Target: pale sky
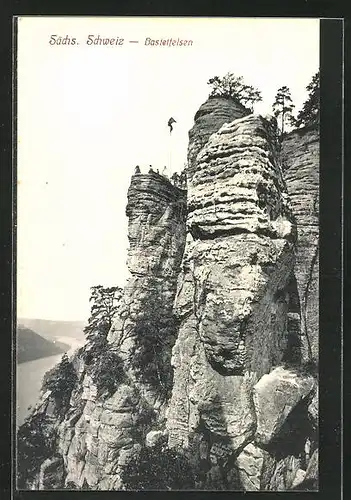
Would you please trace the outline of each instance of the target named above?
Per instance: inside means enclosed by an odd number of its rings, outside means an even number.
[[[137,163],[145,173],[149,164],[161,169],[167,164],[171,171],[181,170],[185,162],[189,130],[192,126],[195,113],[209,93],[208,79],[231,72],[244,77],[245,82],[258,88],[264,100],[255,106],[255,113],[270,113],[277,89],[283,85],[289,86],[296,109],[300,109],[306,97],[305,87],[319,68],[319,19],[153,18],[55,17],[21,17],[18,24],[18,116],[17,313],[19,317],[70,320],[87,320],[90,311],[89,300],[91,285],[123,285],[127,277],[126,258],[128,245],[125,209],[130,178]],[[146,38],[181,38],[193,41],[193,45],[185,47],[160,47],[144,46]],[[85,43],[88,35],[99,35],[103,37],[125,38],[124,46],[89,46]],[[49,45],[49,39],[52,34],[77,38],[79,45]],[[171,115],[177,120],[170,140],[167,122]],[[139,40],[139,44],[129,44],[128,40]]]

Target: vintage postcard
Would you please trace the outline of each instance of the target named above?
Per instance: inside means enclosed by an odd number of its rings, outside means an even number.
[[[318,407],[319,305],[320,19],[314,18],[29,17],[16,18],[17,44],[17,258],[16,477],[18,490],[149,490],[318,491],[319,411]]]

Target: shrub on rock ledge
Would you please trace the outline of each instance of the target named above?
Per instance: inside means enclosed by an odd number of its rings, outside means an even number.
[[[51,391],[51,395],[55,400],[57,413],[62,417],[66,412],[68,408],[72,392],[78,380],[77,375],[72,363],[69,360],[67,354],[63,354],[61,361],[45,374],[42,389],[44,392],[49,390]]]
[[[116,391],[118,387],[124,380],[125,374],[122,360],[118,354],[110,349],[101,352],[99,357],[96,361],[92,370],[92,377],[97,389],[97,394],[100,398],[104,393],[108,398]]]
[[[37,414],[28,418],[19,428],[17,434],[17,485],[19,489],[24,489],[28,488],[29,484],[34,478],[44,460],[50,457],[55,453],[57,436],[55,431],[44,414]]]
[[[181,454],[174,449],[170,449],[161,443],[157,443],[154,447],[146,447],[142,448],[137,458],[131,461],[122,468],[121,478],[126,489],[131,490],[166,490],[193,489],[195,486],[195,479],[188,460]]]

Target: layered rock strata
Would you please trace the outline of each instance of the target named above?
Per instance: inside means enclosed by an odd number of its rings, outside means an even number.
[[[131,342],[126,342],[127,338],[134,338],[140,325],[149,322],[158,322],[160,333],[166,342],[173,340],[169,336],[176,331],[171,332],[169,323],[173,316],[173,305],[179,272],[185,244],[186,192],[172,185],[166,178],[156,174],[133,175],[128,193],[128,201],[126,212],[129,222],[128,232],[129,246],[127,265],[131,275],[124,290],[123,303],[119,315],[110,331],[108,339],[112,345],[116,344],[122,352]],[[155,317],[155,310],[160,312],[160,316]]]
[[[291,132],[284,140],[281,153],[285,178],[293,212],[296,219],[298,234],[295,271],[301,308],[301,330],[303,342],[303,357],[305,361],[312,361],[318,365],[319,333],[319,133],[315,126]]]
[[[193,172],[196,168],[196,162],[197,156],[200,151],[205,145],[212,134],[218,131],[221,126],[225,123],[229,123],[238,118],[248,115],[250,111],[238,102],[234,100],[222,97],[213,97],[204,102],[195,114],[194,125],[189,132],[188,161],[188,171]]]
[[[73,362],[79,381],[71,396],[70,407],[63,419],[58,419],[54,401],[48,392],[35,411],[46,415],[59,434],[57,453],[40,465],[33,488],[68,488],[106,490],[122,490],[121,468],[135,458],[142,446],[152,447],[166,439],[170,448],[176,448],[187,456],[196,478],[196,488],[215,490],[278,491],[318,488],[318,387],[303,361],[317,360],[318,346],[318,138],[314,129],[295,131],[287,136],[280,148],[275,119],[249,115],[248,110],[231,99],[211,98],[200,107],[189,135],[187,179],[188,193],[174,186],[165,178],[155,173],[132,176],[127,205],[129,248],[127,264],[130,272],[119,313],[108,335],[107,349],[116,352],[123,360],[125,377],[111,396],[100,396],[83,358],[75,355]],[[167,379],[171,394],[159,390],[145,379],[150,352],[156,353],[165,371],[156,377],[161,389]],[[141,353],[146,356],[138,370],[134,359],[141,359]],[[146,337],[151,341],[142,352]],[[151,424],[146,417],[153,414]]]
[[[138,378],[130,360],[135,354],[140,338],[146,334],[146,329],[157,322],[157,335],[162,341],[162,350],[157,352],[159,356],[164,356],[167,368],[171,374],[170,357],[176,333],[172,310],[180,266],[185,244],[186,192],[173,186],[166,178],[156,174],[132,176],[128,197],[127,214],[129,221],[129,242],[128,265],[130,277],[125,288],[120,314],[108,336],[109,348],[118,352],[125,361],[126,381],[120,384],[114,394],[109,398],[99,396],[91,376],[82,369],[80,386],[71,397],[71,408],[60,426],[59,448],[65,468],[65,486],[103,490],[123,489],[120,479],[120,469],[138,450],[144,442],[148,428],[144,426],[145,413],[152,412],[162,421],[165,400],[151,387]]]
[[[188,171],[188,237],[174,310],[181,321],[177,342],[173,350],[174,384],[168,415],[169,446],[187,450],[189,456],[197,457],[207,472],[200,483],[202,488],[243,489],[269,489],[273,478],[285,476],[286,460],[295,461],[288,452],[281,465],[277,457],[265,450],[272,438],[252,454],[252,460],[261,467],[270,463],[271,474],[267,480],[262,479],[267,473],[255,471],[255,479],[246,470],[247,482],[241,473],[244,449],[251,443],[261,446],[258,410],[254,401],[255,387],[260,378],[281,363],[295,363],[300,360],[295,329],[289,327],[298,311],[296,284],[293,273],[296,230],[285,183],[282,176],[275,119],[250,115],[225,124],[215,133],[210,136],[206,145],[198,152],[195,164]],[[301,389],[292,403],[273,417],[284,422],[288,414],[313,390],[314,382],[308,378],[307,392]],[[283,480],[285,490],[294,478],[292,473],[291,481]],[[303,377],[300,383],[304,388],[305,381]],[[296,461],[294,472],[300,467]],[[194,151],[189,144],[190,155]]]

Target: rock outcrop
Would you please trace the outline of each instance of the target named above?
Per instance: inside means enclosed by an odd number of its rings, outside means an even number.
[[[291,206],[295,217],[298,229],[298,235],[295,270],[301,309],[301,329],[303,345],[303,357],[305,361],[312,361],[318,365],[319,333],[319,136],[317,126],[294,131],[285,138],[282,145],[282,159],[286,182],[291,202]]]
[[[126,343],[126,338],[133,338],[138,335],[138,330],[147,322],[159,323],[158,333],[163,337],[164,341],[172,343],[170,336],[175,335],[175,331],[171,332],[173,315],[173,304],[185,241],[186,201],[186,192],[174,186],[164,177],[157,174],[133,175],[128,193],[128,202],[126,211],[129,221],[128,236],[130,245],[127,264],[131,275],[124,290],[123,305],[120,309],[120,313],[109,334],[108,340],[112,345],[123,344],[130,347],[130,343]],[[155,311],[160,311],[161,317],[155,317]],[[158,307],[162,302],[162,308]]]
[[[294,317],[298,309],[294,267],[296,228],[281,168],[275,120],[250,115],[225,124],[208,139],[188,171],[188,237],[174,310],[181,321],[177,342],[173,350],[174,384],[168,415],[169,446],[188,450],[189,455],[201,453],[195,448],[201,443],[203,462],[207,460],[207,476],[200,487],[211,488],[214,473],[222,489],[274,489],[271,482],[281,478],[277,489],[287,489],[294,478],[286,479],[287,460],[295,463],[295,473],[300,465],[289,452],[282,459],[261,449],[260,434],[262,426],[269,425],[257,400],[264,379],[259,379],[280,363],[295,363],[300,360]],[[282,385],[291,383],[292,391],[287,400],[287,406],[275,407],[275,388],[267,392],[266,408],[272,410],[272,432],[277,434],[293,408],[312,391],[314,384],[312,377],[301,377],[300,390],[295,389],[296,376],[288,370],[281,369],[279,378],[272,371],[272,378]],[[271,461],[272,475],[264,484],[262,468],[266,460]],[[249,447],[250,460],[246,458],[247,447],[256,440],[255,451]],[[252,463],[256,464],[256,472],[252,475]],[[240,473],[232,475],[235,468]],[[194,151],[190,142],[189,152]]]
[[[129,242],[128,265],[130,276],[124,291],[123,301],[119,315],[108,335],[109,348],[118,352],[125,359],[126,383],[121,383],[113,395],[107,398],[99,397],[94,383],[89,373],[81,373],[81,391],[73,395],[71,401],[71,411],[60,425],[60,435],[59,448],[65,464],[66,476],[64,484],[81,488],[85,485],[90,489],[111,490],[123,488],[119,476],[120,469],[140,448],[140,442],[144,443],[146,433],[150,430],[144,422],[146,413],[155,413],[160,421],[164,411],[164,399],[148,383],[138,379],[133,361],[139,348],[139,339],[149,333],[148,328],[157,323],[157,336],[162,342],[162,349],[157,351],[158,356],[163,357],[168,371],[160,381],[161,384],[172,375],[170,357],[176,333],[172,310],[185,242],[186,192],[173,186],[165,177],[155,174],[132,176],[128,197],[127,214],[129,221]]]
[[[222,97],[213,97],[204,102],[195,114],[195,124],[189,132],[188,161],[188,171],[191,172],[196,169],[196,160],[198,154],[207,142],[209,138],[213,133],[217,132],[224,123],[229,123],[238,118],[248,115],[250,111],[239,103],[233,100]]]
[[[63,417],[58,418],[55,403],[49,391],[34,412],[48,416],[59,436],[54,454],[38,465],[38,473],[34,482],[39,489],[55,488],[109,490],[124,490],[123,467],[136,459],[142,450],[165,446],[183,455],[194,473],[195,489],[214,490],[275,491],[318,488],[318,384],[307,362],[318,359],[318,138],[314,129],[291,132],[280,145],[275,118],[250,115],[248,110],[233,100],[219,97],[208,99],[195,114],[195,123],[189,134],[187,191],[172,185],[166,178],[155,173],[133,175],[128,193],[129,247],[127,266],[130,272],[118,316],[108,334],[105,350],[118,355],[123,367],[123,376],[111,395],[98,389],[89,367],[97,362],[87,346],[72,361],[79,381],[72,393],[69,408]]]

